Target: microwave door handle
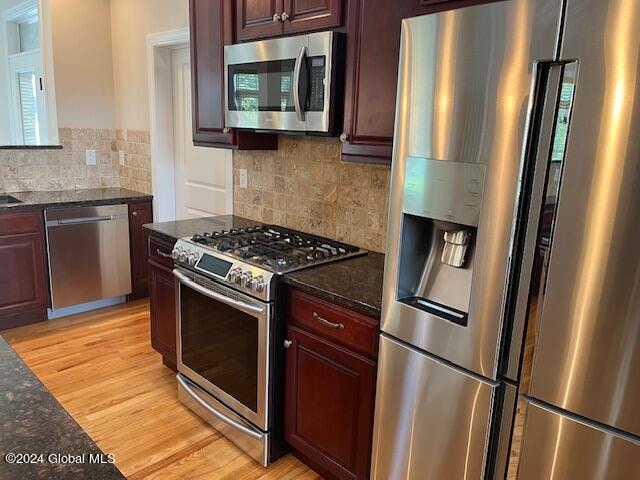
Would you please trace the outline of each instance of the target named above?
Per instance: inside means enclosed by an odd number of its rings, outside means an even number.
[[[308,78],[306,66],[306,56],[307,46],[301,46],[295,63],[294,70],[293,89],[294,103],[296,114],[298,121],[303,122],[305,121],[305,112],[306,98],[308,86]],[[301,95],[301,89],[303,92]]]
[[[265,315],[265,307],[252,305],[238,300],[233,299],[208,289],[200,285],[193,281],[176,269],[174,269],[173,274],[178,281],[188,287],[212,299],[216,300],[250,314]]]

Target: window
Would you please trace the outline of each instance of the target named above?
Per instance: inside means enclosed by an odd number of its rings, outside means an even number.
[[[18,77],[17,81],[19,92],[19,104],[20,118],[22,129],[22,140],[25,145],[36,145],[40,144],[40,134],[38,108],[37,89],[36,83],[37,79],[34,71],[16,73]]]

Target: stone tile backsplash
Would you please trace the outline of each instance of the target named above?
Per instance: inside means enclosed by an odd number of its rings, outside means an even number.
[[[151,193],[151,175],[149,133],[144,131],[80,128],[60,128],[59,133],[60,142],[64,148],[60,150],[0,150],[0,192],[40,191],[63,190],[121,186],[146,193]],[[96,150],[96,166],[87,166],[85,160],[86,149]],[[118,155],[119,148],[125,151],[125,166],[119,166]]]
[[[385,248],[390,174],[390,167],[385,166],[345,163],[340,160],[340,144],[337,140],[318,137],[296,137],[280,136],[278,151],[234,151],[234,214],[267,223],[273,223],[350,243],[373,251],[384,252]],[[240,188],[240,168],[248,171],[248,189]]]
[[[119,166],[119,178],[121,187],[140,192],[152,194],[151,177],[151,154],[150,135],[148,131],[136,130],[117,130],[113,149],[116,157],[116,162],[118,162],[118,151],[122,149],[125,153],[125,166]]]

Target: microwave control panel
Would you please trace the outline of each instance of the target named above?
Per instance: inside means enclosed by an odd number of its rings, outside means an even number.
[[[309,90],[307,111],[324,111],[325,78],[325,74],[326,70],[325,65],[325,56],[308,57],[309,81]]]

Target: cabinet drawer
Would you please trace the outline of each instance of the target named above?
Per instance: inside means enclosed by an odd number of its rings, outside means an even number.
[[[168,268],[174,269],[174,260],[170,256],[173,249],[174,243],[157,237],[152,234],[149,237],[149,258],[155,262]]]
[[[374,357],[377,355],[379,322],[371,318],[297,290],[292,289],[289,296],[288,321],[335,342],[345,346],[354,351]]]
[[[0,235],[11,235],[15,234],[39,232],[43,231],[43,218],[41,209],[36,211],[12,213],[4,213],[0,214],[1,218],[0,225]]]

